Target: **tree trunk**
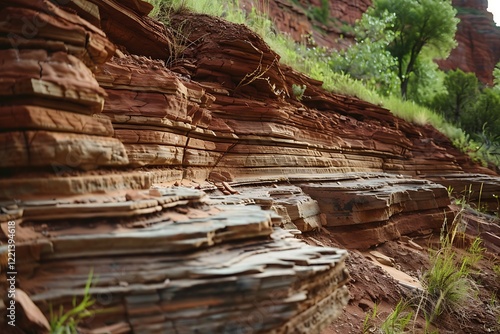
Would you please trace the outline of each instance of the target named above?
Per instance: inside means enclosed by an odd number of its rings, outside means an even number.
[[[406,100],[407,98],[407,92],[408,88],[409,78],[407,75],[405,78],[401,80],[400,88],[401,92],[401,96],[403,100]]]
[[[457,93],[456,102],[454,116],[454,120],[455,124],[458,124],[460,116],[460,100],[458,95]]]

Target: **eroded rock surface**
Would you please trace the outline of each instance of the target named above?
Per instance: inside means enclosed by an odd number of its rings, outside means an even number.
[[[168,29],[146,16],[151,7],[140,1],[94,1],[83,7],[81,1],[70,1],[62,8],[49,1],[10,1],[1,3],[0,43],[5,46],[0,52],[0,85],[6,93],[0,103],[0,189],[1,253],[6,255],[8,221],[16,220],[18,285],[47,317],[48,303],[70,305],[72,296],[81,293],[91,267],[100,279],[91,290],[107,313],[91,322],[94,330],[112,332],[195,332],[210,323],[212,331],[286,332],[315,333],[332,321],[346,304],[345,250],[306,246],[289,234],[326,229],[344,247],[365,248],[406,235],[437,230],[449,212],[447,190],[440,184],[449,174],[455,189],[487,179],[485,203],[492,203],[499,180],[495,172],[478,166],[432,128],[415,126],[393,116],[388,110],[352,97],[325,92],[320,83],[279,64],[279,56],[247,28],[203,15],[180,13],[171,20],[172,29],[191,31],[181,43],[183,52],[174,58],[168,49],[171,37]],[[48,21],[30,38],[8,40],[15,34],[23,34],[24,18]],[[301,102],[292,94],[292,84],[307,86]],[[169,188],[175,184],[199,189]],[[204,192],[212,199],[206,203]]]
[[[457,29],[456,38],[458,45],[451,53],[447,59],[439,62],[440,67],[446,70],[458,68],[466,72],[474,72],[481,81],[489,85],[493,85],[493,70],[495,66],[500,60],[500,28],[495,23],[493,19],[493,15],[487,11],[488,1],[480,0],[452,0],[453,4],[458,12],[457,16],[460,20]],[[492,2],[495,0],[488,0]]]
[[[97,332],[121,333],[128,332],[138,333],[195,332],[202,330],[213,332],[237,331],[286,333],[292,330],[297,333],[319,332],[338,316],[349,298],[345,284],[349,277],[343,264],[348,252],[339,249],[309,246],[282,229],[272,227],[280,217],[254,206],[238,207],[207,206],[204,192],[183,188],[170,188],[55,199],[48,201],[24,201],[16,203],[2,203],[2,211],[11,214],[8,218],[23,222],[16,225],[16,265],[18,286],[47,314],[49,305],[70,305],[74,296],[82,296],[91,272],[95,279],[89,292],[95,299],[100,310],[86,326]],[[30,324],[20,323],[20,328],[31,329]],[[2,229],[7,228],[7,221],[2,220]],[[0,249],[5,252],[5,244]]]
[[[0,52],[0,95],[2,99],[0,111],[4,131],[0,134],[0,168],[11,169],[42,167],[49,169],[54,166],[77,166],[83,169],[95,169],[101,166],[118,166],[127,164],[128,160],[122,143],[112,136],[112,128],[109,121],[92,117],[101,112],[106,94],[95,79],[90,69],[107,61],[115,51],[115,46],[108,40],[103,32],[75,14],[65,11],[49,1],[4,1],[0,6],[2,10],[0,30],[1,42],[4,47]]]

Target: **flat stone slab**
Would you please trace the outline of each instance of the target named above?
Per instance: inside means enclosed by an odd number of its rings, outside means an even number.
[[[233,328],[258,332],[293,332],[308,334],[312,330],[319,332],[341,313],[349,298],[345,284],[349,278],[345,268],[346,251],[337,248],[309,246],[283,229],[273,227],[274,213],[253,205],[208,205],[204,191],[180,188],[155,188],[148,191],[124,191],[106,194],[39,199],[0,203],[3,212],[16,213],[16,267],[19,286],[44,314],[48,314],[48,304],[71,308],[71,299],[82,296],[90,271],[95,277],[89,292],[96,301],[95,308],[99,309],[89,327],[98,332],[113,326],[139,333],[161,330],[167,332],[180,329],[192,333],[202,330],[218,333]],[[0,238],[5,239],[10,217],[2,215]],[[7,245],[0,247],[0,255],[7,252]],[[250,321],[249,315],[262,320],[256,322]],[[306,205],[304,212],[315,213]]]
[[[303,183],[299,185],[305,193],[318,202],[320,208],[326,219],[326,226],[333,232],[336,239],[347,247],[358,248],[367,248],[385,241],[399,238],[401,235],[410,234],[429,229],[438,230],[446,218],[453,217],[448,207],[450,201],[445,187],[428,181],[387,174],[366,173],[352,174],[332,176],[332,180],[328,180],[325,176],[317,176],[318,182]]]

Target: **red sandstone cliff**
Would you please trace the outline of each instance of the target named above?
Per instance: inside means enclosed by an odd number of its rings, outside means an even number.
[[[500,27],[496,26],[493,20],[493,15],[487,11],[488,5],[488,0],[454,0],[453,4],[457,10],[460,20],[456,36],[458,47],[454,49],[446,60],[438,62],[442,69],[454,69],[459,68],[467,72],[474,72],[483,83],[492,84],[493,80],[492,74],[494,67],[500,60]]]

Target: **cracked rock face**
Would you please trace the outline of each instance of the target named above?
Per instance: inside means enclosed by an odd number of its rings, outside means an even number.
[[[4,132],[0,133],[0,141],[2,145],[0,167],[10,169],[39,167],[53,170],[55,166],[67,166],[84,170],[95,169],[101,166],[118,166],[128,164],[128,159],[122,143],[112,136],[111,123],[107,120],[92,117],[102,111],[106,94],[95,79],[91,69],[107,60],[115,50],[114,45],[105,37],[104,33],[78,16],[61,9],[49,1],[7,1],[2,3],[2,23],[0,32],[5,49],[0,51],[0,71],[2,75],[0,81],[2,101],[0,109]]]
[[[406,235],[438,230],[444,218],[450,216],[448,195],[441,183],[459,188],[468,182],[488,179],[484,189],[489,205],[500,180],[494,172],[475,164],[453,147],[449,140],[430,127],[415,126],[393,116],[388,110],[358,99],[324,91],[319,83],[279,63],[279,57],[256,35],[244,27],[202,15],[181,13],[172,20],[173,29],[190,28],[192,33],[180,42],[183,50],[172,58],[172,35],[166,27],[146,16],[152,6],[140,1],[94,0],[90,2],[68,1],[59,8],[54,1],[7,0],[0,4],[0,95],[0,255],[6,257],[6,230],[9,221],[16,221],[19,290],[26,292],[24,311],[39,318],[49,315],[49,304],[70,307],[73,295],[81,296],[90,271],[99,278],[90,290],[103,312],[86,325],[95,331],[116,333],[224,331],[235,332],[318,333],[338,316],[348,299],[346,263],[347,252],[338,248],[306,246],[292,234],[327,229],[337,242],[347,248],[365,248]],[[24,319],[22,329],[43,328],[47,322]],[[302,102],[290,95],[294,84],[305,88]],[[33,35],[25,35],[33,24]]]

